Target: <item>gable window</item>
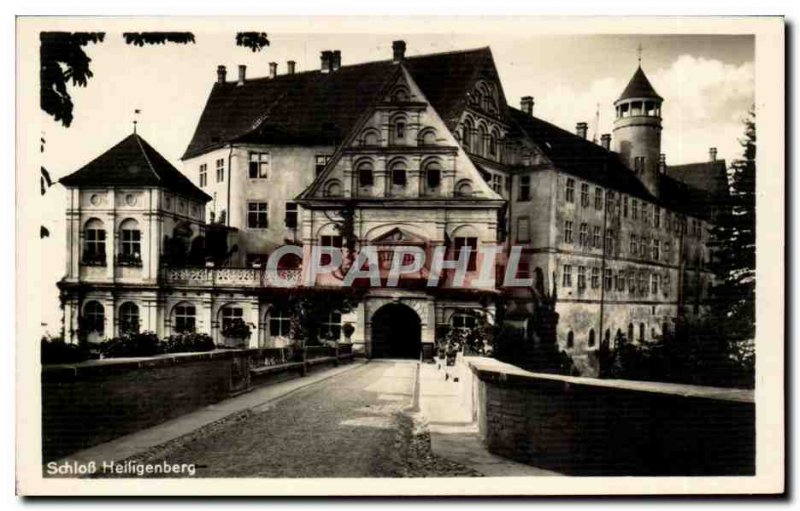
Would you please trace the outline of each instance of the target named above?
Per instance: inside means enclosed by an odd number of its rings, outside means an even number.
[[[589,190],[589,185],[584,182],[581,186],[581,199],[580,203],[582,207],[588,207],[590,203]]]
[[[577,286],[579,290],[585,289],[586,287],[586,268],[583,266],[579,266],[578,269]]]
[[[315,176],[319,176],[329,161],[331,157],[330,155],[322,154],[316,154],[315,157]]]
[[[136,266],[141,265],[141,232],[137,221],[133,219],[127,219],[120,224],[120,253],[118,256],[118,264],[123,265]]]
[[[174,330],[178,333],[194,332],[196,328],[196,308],[192,305],[176,305],[174,311]]]
[[[103,305],[96,301],[91,301],[85,304],[83,317],[85,322],[85,327],[88,332],[95,332],[101,335],[104,331],[104,326],[105,322]]]
[[[199,186],[202,188],[206,186],[207,186],[207,178],[208,180],[207,171],[207,164],[204,163],[199,166]]]
[[[268,228],[268,202],[248,202],[247,227],[251,229],[264,229]]]
[[[489,154],[492,156],[497,156],[498,142],[497,134],[493,133],[489,136]]]
[[[572,280],[571,278],[572,274],[571,269],[572,269],[571,265],[564,265],[562,272],[562,287],[572,287]]]
[[[330,340],[339,340],[341,336],[341,312],[333,311],[323,318],[320,324],[320,335],[323,339]]]
[[[358,167],[358,175],[359,187],[369,187],[373,186],[374,182],[372,165],[368,162],[362,162]]]
[[[288,311],[282,308],[272,308],[269,313],[269,333],[270,337],[289,337],[291,333],[291,324],[292,318]]]
[[[575,180],[572,178],[568,178],[566,181],[565,196],[565,200],[570,203],[574,202],[575,186]]]
[[[572,243],[573,241],[573,222],[568,220],[566,222],[565,220],[564,235],[564,242],[568,243]]]
[[[530,200],[530,183],[531,179],[529,174],[520,176],[519,186],[518,201],[526,201]]]
[[[588,227],[586,223],[581,223],[579,229],[579,245],[582,246],[586,246],[588,242]]]
[[[594,290],[595,289],[599,288],[600,284],[600,270],[597,266],[592,268],[591,282],[591,286]]]
[[[441,181],[441,171],[438,163],[432,162],[427,165],[425,173],[426,185],[428,189],[436,189],[440,187]]]
[[[224,159],[216,159],[216,178],[217,182],[221,182],[224,181],[224,176],[225,172],[224,165]]]
[[[287,202],[285,206],[285,223],[286,227],[292,229],[296,229],[298,225],[298,204],[291,202]]]
[[[320,247],[332,247],[338,249],[342,249],[342,236],[336,235],[323,235],[320,239]],[[325,253],[321,253],[321,264],[324,265],[330,264],[331,260],[331,254]]]
[[[498,174],[492,174],[492,182],[491,186],[493,190],[497,193],[502,195],[503,187],[503,176]]]
[[[597,187],[595,189],[595,198],[594,205],[595,209],[600,210],[602,209],[603,205],[603,192],[601,188]]]
[[[98,219],[91,219],[85,224],[84,231],[84,247],[82,260],[82,264],[87,265],[104,266],[106,263],[106,232],[102,222]]]
[[[467,271],[475,271],[477,266],[476,264],[477,250],[477,237],[454,237],[454,257],[458,258],[463,247],[468,247],[468,258]]]
[[[269,153],[255,152],[251,152],[249,155],[249,179],[264,179],[268,178],[270,159]]]
[[[120,316],[119,325],[120,333],[137,333],[139,330],[139,308],[134,302],[124,302],[120,308]]]

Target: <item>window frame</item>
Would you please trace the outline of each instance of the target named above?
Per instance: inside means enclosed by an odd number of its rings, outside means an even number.
[[[257,151],[250,151],[248,154],[248,178],[252,180],[268,179],[271,165],[271,157],[269,152]]]
[[[183,305],[179,304],[173,308],[173,330],[177,333],[191,333],[196,331],[197,316],[196,305],[188,304]],[[191,314],[189,311],[191,308]]]
[[[247,221],[246,225],[248,230],[264,230],[269,228],[269,206],[268,202],[262,201],[247,201]],[[263,225],[261,225],[260,219],[263,214]],[[256,210],[253,210],[253,206],[255,206]],[[255,222],[251,221],[255,218]]]

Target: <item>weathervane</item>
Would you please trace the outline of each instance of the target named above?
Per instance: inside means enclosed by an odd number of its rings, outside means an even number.
[[[642,54],[642,46],[641,41],[638,45],[637,50],[638,63],[641,68]]]
[[[138,117],[135,116],[137,116],[141,113],[141,109],[135,109],[134,113],[133,128],[133,133],[136,134],[137,132]]]

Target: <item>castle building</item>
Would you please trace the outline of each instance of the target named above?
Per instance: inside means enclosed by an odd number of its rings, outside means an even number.
[[[673,327],[678,316],[700,314],[710,281],[708,231],[727,192],[725,164],[713,151],[709,162],[669,167],[661,150],[661,99],[640,67],[615,103],[614,134],[587,141],[587,123],[579,123],[573,134],[533,116],[534,98],[523,97],[519,109],[508,106],[490,48],[408,57],[404,41],[394,41],[392,59],[342,67],[340,51],[323,51],[319,70],[296,72],[292,61],[281,76],[272,62],[268,77],[248,78],[244,65],[232,81],[222,65],[183,159],[183,176],[135,134],[60,182],[68,188],[68,273],[60,284],[65,305],[65,328],[69,339],[110,337],[135,327],[165,335],[190,329],[207,332],[224,344],[224,323],[240,317],[255,326],[250,346],[281,346],[287,343],[292,311],[285,308],[286,289],[342,287],[342,274],[308,276],[313,247],[342,249],[347,263],[367,246],[379,253],[382,273],[397,246],[415,246],[428,255],[443,246],[449,261],[466,249],[469,257],[464,286],[448,271],[435,286],[427,286],[430,264],[403,278],[400,287],[365,286],[355,309],[319,319],[330,337],[340,337],[343,323],[354,325],[353,348],[371,357],[430,356],[438,327],[474,327],[477,311],[493,313],[498,297],[511,297],[508,318],[531,332],[534,309],[545,298],[556,304],[556,341],[588,375],[587,354],[622,334],[637,343],[652,340]],[[502,287],[511,247],[523,248],[516,277],[534,279],[528,289]],[[278,280],[263,269],[268,256],[285,244],[300,247],[303,258],[283,258]],[[482,272],[481,250],[499,250],[495,271]],[[210,239],[224,240],[222,253],[201,259]]]

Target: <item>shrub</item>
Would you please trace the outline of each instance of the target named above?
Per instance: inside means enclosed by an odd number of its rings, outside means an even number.
[[[169,353],[202,352],[209,351],[214,351],[215,345],[210,335],[203,333],[190,332],[172,335],[166,338],[163,342],[162,353]]]
[[[52,338],[43,336],[41,339],[41,364],[55,364],[76,363],[89,359],[89,352],[83,345],[65,343],[62,337],[56,337]]]
[[[223,336],[244,341],[243,340],[249,339],[251,335],[251,329],[250,325],[240,318],[236,318],[224,327],[222,331]]]
[[[163,352],[163,346],[157,336],[154,332],[143,332],[141,333],[129,333],[122,336],[113,338],[105,342],[100,345],[100,352],[104,358],[139,357],[147,357],[156,355]]]

